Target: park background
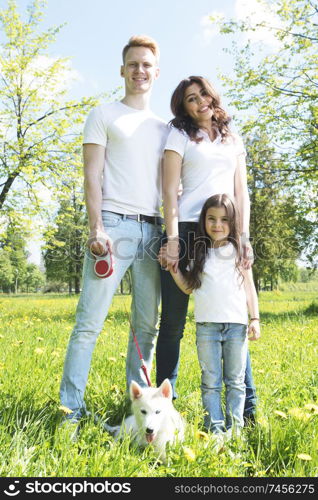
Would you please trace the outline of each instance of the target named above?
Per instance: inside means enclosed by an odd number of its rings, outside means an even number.
[[[12,476],[94,475],[99,476],[159,475],[194,476],[317,476],[318,373],[317,368],[317,227],[317,4],[312,0],[281,0],[177,1],[118,3],[96,0],[89,3],[74,0],[8,1],[0,3],[0,343],[0,417],[0,474]],[[261,306],[262,339],[251,348],[259,399],[257,427],[248,430],[245,446],[234,444],[218,456],[210,436],[201,432],[202,416],[199,373],[195,351],[193,312],[191,303],[182,353],[177,409],[182,409],[189,424],[186,443],[172,451],[169,465],[152,467],[151,452],[128,449],[130,443],[117,444],[91,420],[87,421],[76,444],[60,439],[58,389],[66,345],[74,320],[87,228],[82,186],[81,132],[88,110],[96,104],[122,98],[123,90],[119,72],[122,48],[133,33],[145,33],[157,39],[161,49],[161,75],[153,90],[152,109],[165,120],[172,118],[169,109],[170,94],[182,77],[198,73],[210,79],[222,96],[223,103],[233,117],[233,128],[242,135],[247,149],[248,182],[252,206],[251,223],[255,261],[253,269]],[[89,409],[111,419],[124,410],[124,369],[128,322],[124,312],[130,301],[130,275],[125,276],[96,347],[87,394]]]

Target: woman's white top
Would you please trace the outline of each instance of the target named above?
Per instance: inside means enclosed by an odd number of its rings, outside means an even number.
[[[235,265],[236,255],[236,251],[231,242],[221,247],[213,249],[209,249],[208,254],[201,277],[202,284],[201,287],[193,291],[195,304],[195,318],[196,322],[237,323],[244,324],[248,324],[247,299],[243,280]]]
[[[172,127],[165,146],[165,150],[171,150],[177,152],[182,158],[181,182],[183,190],[181,196],[178,201],[179,209],[179,222],[185,222],[190,221],[197,222],[203,205],[207,198],[215,194],[227,193],[233,200],[234,196],[234,177],[237,164],[237,157],[242,154],[246,154],[242,139],[236,134],[231,134],[223,144],[220,134],[213,142],[204,130],[199,131],[198,136],[204,139],[199,143],[190,140],[186,133]]]

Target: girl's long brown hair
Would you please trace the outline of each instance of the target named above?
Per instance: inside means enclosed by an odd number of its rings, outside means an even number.
[[[216,194],[207,199],[202,208],[199,220],[194,244],[191,257],[192,265],[186,276],[186,279],[189,285],[189,288],[196,289],[201,286],[201,276],[208,253],[209,249],[213,247],[213,243],[206,231],[205,223],[206,219],[206,214],[209,208],[219,208],[224,207],[226,211],[229,222],[230,233],[229,231],[228,241],[232,243],[236,251],[236,258],[235,265],[239,272],[239,266],[242,254],[240,239],[240,232],[238,211],[234,203],[227,194]]]
[[[174,91],[171,98],[171,110],[175,118],[173,118],[169,123],[180,130],[184,130],[192,140],[198,143],[202,140],[202,137],[198,137],[199,126],[195,122],[186,112],[184,106],[184,100],[185,90],[191,85],[195,83],[205,90],[205,91],[212,99],[211,106],[213,110],[213,115],[211,119],[213,128],[218,136],[219,133],[223,141],[226,137],[230,135],[229,125],[231,118],[222,107],[220,97],[208,80],[201,76],[191,76],[183,80],[182,80]]]

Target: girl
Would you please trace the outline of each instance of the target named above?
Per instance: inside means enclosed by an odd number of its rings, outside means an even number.
[[[171,109],[174,117],[171,123],[172,127],[166,143],[163,166],[163,199],[166,228],[166,237],[163,241],[163,246],[167,240],[167,268],[176,271],[179,266],[183,272],[188,264],[188,255],[193,244],[193,236],[196,230],[200,213],[205,200],[214,194],[226,192],[236,201],[239,212],[242,235],[243,264],[246,268],[250,267],[252,260],[247,258],[248,252],[252,253],[249,243],[249,221],[250,205],[246,178],[245,149],[240,136],[232,133],[229,126],[230,118],[222,106],[219,95],[205,78],[198,76],[190,76],[179,83],[171,98]],[[169,272],[161,270],[162,307],[160,327],[156,350],[157,383],[158,387],[166,377],[172,384],[174,398],[177,397],[175,385],[178,371],[180,344],[185,326],[189,296],[182,292],[175,284]],[[245,383],[246,387],[246,396],[244,414],[244,420],[253,421],[256,408],[256,393],[253,381],[249,353],[247,358]],[[180,181],[183,189],[181,195],[179,189]]]
[[[202,379],[202,400],[205,412],[205,427],[216,433],[221,433],[234,427],[239,431],[244,425],[243,416],[245,397],[245,386],[244,382],[247,350],[247,332],[251,340],[257,340],[260,334],[258,301],[251,270],[241,267],[241,244],[237,211],[231,198],[225,194],[218,194],[208,198],[204,204],[200,215],[190,269],[183,273],[178,268],[176,273],[170,268],[170,273],[178,287],[187,295],[194,291],[197,347]],[[221,402],[222,380],[222,359],[223,361],[223,378],[226,388],[226,418],[224,418]],[[159,258],[161,265],[167,265],[167,250],[163,250]],[[249,310],[250,318],[247,328]]]

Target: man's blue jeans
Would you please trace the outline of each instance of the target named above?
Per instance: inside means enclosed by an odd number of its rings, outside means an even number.
[[[161,281],[162,306],[161,311],[161,319],[156,351],[156,359],[157,371],[156,380],[158,386],[165,378],[169,378],[173,388],[174,397],[177,397],[176,388],[176,384],[178,372],[180,349],[180,342],[183,336],[187,313],[188,308],[189,296],[181,291],[175,283],[170,273],[162,269],[160,273]],[[188,264],[189,253],[187,248],[192,244],[197,224],[195,223],[180,222],[179,225],[180,249],[180,257],[179,264],[181,271],[185,270]],[[256,391],[253,380],[251,364],[249,352],[247,352],[246,369],[245,375],[246,395],[244,413],[244,417],[249,417],[255,414],[256,410]],[[165,235],[162,242],[165,243]]]
[[[203,408],[205,412],[204,421],[205,427],[215,433],[224,432],[232,427],[239,428],[244,427],[243,415],[245,400],[245,386],[244,382],[246,365],[247,349],[247,325],[232,323],[207,323],[196,323],[196,338],[198,357],[201,370],[201,389]],[[226,418],[224,418],[222,407],[222,384],[223,380],[226,388]]]
[[[60,390],[61,403],[72,410],[76,415],[81,414],[85,409],[84,394],[89,372],[93,350],[98,336],[102,328],[114,295],[126,271],[130,268],[132,281],[131,321],[149,374],[150,374],[157,332],[158,308],[160,300],[160,268],[157,259],[162,234],[161,225],[157,225],[128,219],[112,212],[102,211],[103,223],[107,233],[113,241],[114,271],[110,278],[98,278],[94,272],[94,258],[87,250],[84,261],[82,289],[76,313],[76,323],[70,338],[65,360],[64,369]],[[142,387],[148,385],[140,366],[140,359],[130,330],[126,363],[127,388],[132,380],[136,380]]]

